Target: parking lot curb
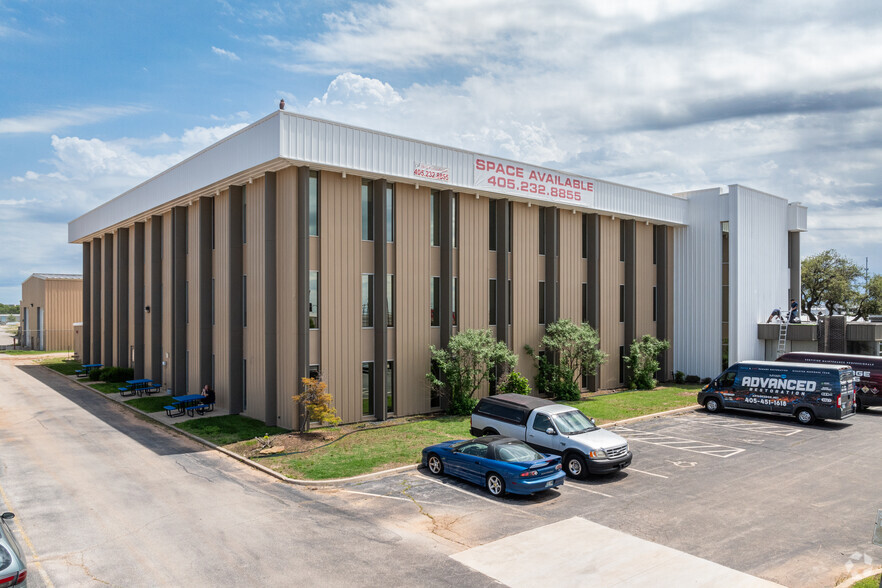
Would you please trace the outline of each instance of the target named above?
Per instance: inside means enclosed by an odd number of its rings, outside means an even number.
[[[187,437],[195,441],[287,483],[307,487],[321,487],[342,485],[348,483],[371,480],[419,468],[421,464],[413,464],[351,477],[326,480],[306,480],[290,478],[249,458],[235,453],[202,438],[153,418],[150,413],[145,412],[123,402],[110,398],[105,394],[78,380],[65,375],[40,364],[35,364],[63,377],[102,397],[148,418],[153,422],[164,427],[169,430]],[[598,425],[604,428],[666,416],[694,411],[700,407],[698,404],[662,412],[649,414]]]

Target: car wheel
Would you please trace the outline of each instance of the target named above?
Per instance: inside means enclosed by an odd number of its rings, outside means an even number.
[[[567,455],[564,459],[564,467],[566,474],[576,479],[583,479],[587,471],[585,460],[581,455],[574,453]]]
[[[497,497],[505,495],[505,482],[499,474],[493,473],[487,474],[486,483],[486,487],[490,494]]]
[[[808,425],[812,424],[816,420],[811,410],[805,408],[801,408],[797,410],[795,415],[797,419],[801,424]]]
[[[428,456],[427,464],[430,472],[435,475],[439,475],[443,474],[444,470],[443,462],[441,460],[437,455],[433,453]]]
[[[722,406],[718,398],[714,397],[711,397],[706,400],[705,405],[706,410],[711,413],[717,413],[722,410]]]
[[[497,435],[499,434],[496,430],[491,428],[488,428],[483,430],[482,434],[485,436],[492,435]]]

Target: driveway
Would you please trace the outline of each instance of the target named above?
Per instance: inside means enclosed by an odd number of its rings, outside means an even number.
[[[0,494],[3,509],[16,512],[15,529],[29,557],[30,586],[209,586],[234,585],[294,586],[401,585],[419,583],[443,586],[483,586],[494,581],[447,557],[457,549],[388,527],[382,518],[368,516],[335,494],[301,490],[278,481],[138,416],[65,378],[19,359],[0,359]]]

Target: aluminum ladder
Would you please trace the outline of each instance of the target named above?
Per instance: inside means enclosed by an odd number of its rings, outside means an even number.
[[[779,357],[786,352],[786,345],[788,328],[789,324],[789,320],[783,320],[782,316],[782,321],[779,326],[779,335],[778,340],[777,353],[776,357]]]

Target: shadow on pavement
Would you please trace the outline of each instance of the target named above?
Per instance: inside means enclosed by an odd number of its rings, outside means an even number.
[[[158,455],[171,455],[185,453],[192,453],[206,450],[206,448],[193,441],[182,436],[169,434],[155,421],[120,406],[115,402],[101,397],[99,392],[90,390],[47,368],[36,365],[21,364],[14,366],[23,372],[56,392],[102,421]]]

